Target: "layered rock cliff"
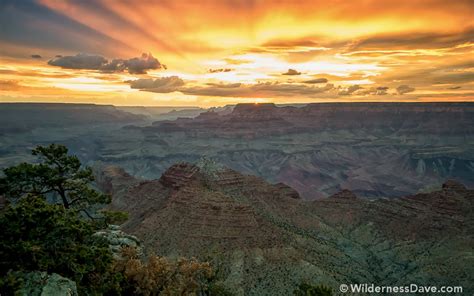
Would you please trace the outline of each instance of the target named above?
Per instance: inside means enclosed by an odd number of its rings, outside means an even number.
[[[273,104],[237,104],[230,114],[220,115],[212,111],[202,114],[194,119],[185,119],[174,121],[173,125],[200,136],[209,135],[224,137],[235,136],[241,136],[252,137],[278,135],[291,132],[310,132],[328,130],[388,129],[400,132],[404,131],[412,134],[421,133],[435,133],[472,135],[474,131],[474,105],[469,103],[405,103],[401,104],[391,103],[348,103],[340,104],[322,103],[296,107],[291,106],[279,107]],[[168,131],[168,122],[157,122],[153,125],[159,130]],[[211,127],[206,131],[202,130]]]
[[[30,103],[27,110],[7,107],[0,120],[7,128],[10,124],[19,125],[32,119],[36,127],[26,133],[11,132],[2,136],[0,130],[0,168],[24,161],[31,161],[30,149],[47,141],[65,145],[85,163],[92,165],[97,161],[124,167],[131,176],[147,179],[158,179],[167,168],[178,162],[195,162],[204,156],[215,160],[240,173],[256,175],[271,183],[285,183],[297,190],[302,199],[317,199],[330,196],[345,188],[358,195],[382,198],[400,196],[433,188],[439,188],[444,180],[454,178],[470,187],[474,187],[474,103],[336,103],[287,106],[268,104],[241,104],[223,109],[213,109],[196,117],[131,125],[135,116],[108,106],[80,105],[50,106],[51,110]],[[19,122],[15,119],[25,117],[29,120]]]
[[[123,165],[137,175],[149,178],[158,178],[169,165],[181,161],[195,161],[204,156],[212,158],[239,172],[257,175],[272,183],[283,182],[298,190],[304,199],[315,199],[330,196],[344,187],[360,195],[376,197],[401,196],[433,186],[439,186],[446,178],[455,178],[474,187],[474,103],[336,103],[331,104],[311,104],[304,106],[277,106],[273,104],[237,104],[230,113],[206,112],[195,118],[156,122],[151,126],[138,129],[143,145],[149,149],[133,158],[134,167],[130,168],[130,155],[104,154],[102,159]],[[145,157],[147,165],[137,169],[136,163],[142,162]]]
[[[302,281],[327,284],[337,288],[340,283],[376,283],[380,285],[401,285],[409,283],[447,285],[462,285],[466,291],[473,291],[474,260],[471,253],[474,242],[474,191],[455,181],[446,181],[440,190],[390,199],[368,199],[345,189],[323,200],[309,201],[302,200],[295,190],[284,184],[270,184],[257,177],[242,174],[227,168],[199,164],[179,163],[167,169],[160,179],[133,183],[125,190],[119,186],[117,191],[109,185],[118,183],[110,181],[103,185],[113,193],[113,207],[130,212],[130,219],[122,228],[141,239],[148,250],[162,255],[189,256],[211,259],[220,267],[220,274],[228,286],[233,287],[238,295],[261,295],[270,289],[286,296]],[[116,170],[107,169],[105,175]],[[102,180],[115,179],[103,176]]]

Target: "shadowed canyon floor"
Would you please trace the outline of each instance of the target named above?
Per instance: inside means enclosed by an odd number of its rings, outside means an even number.
[[[472,247],[474,243],[474,191],[455,181],[446,181],[440,190],[397,198],[373,200],[359,197],[349,190],[344,190],[328,198],[312,201],[302,200],[296,191],[282,183],[272,185],[258,177],[242,174],[207,160],[202,160],[196,164],[179,163],[169,167],[160,178],[155,180],[141,180],[133,177],[120,168],[109,166],[98,168],[98,183],[103,190],[113,195],[113,207],[130,213],[130,219],[122,228],[139,237],[150,251],[172,256],[186,255],[212,259],[226,283],[240,295],[271,295],[288,295],[301,282],[323,283],[336,288],[342,283],[375,283],[379,285],[406,285],[412,283],[423,285],[462,285],[467,293],[473,292],[474,258]]]

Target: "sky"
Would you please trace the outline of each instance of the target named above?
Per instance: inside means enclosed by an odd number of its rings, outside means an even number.
[[[164,0],[156,1],[96,0],[67,1],[59,0],[0,0],[0,102],[59,102],[154,106],[196,106],[207,107],[246,102],[255,103],[264,102],[287,103],[389,101],[401,102],[452,101],[474,101],[474,0],[375,0],[313,0],[309,1],[243,0]]]

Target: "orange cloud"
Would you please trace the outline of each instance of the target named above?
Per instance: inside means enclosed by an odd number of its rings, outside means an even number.
[[[117,1],[113,0],[77,1],[39,0],[26,8],[19,0],[6,3],[0,11],[0,21],[4,29],[0,35],[0,79],[3,83],[0,96],[12,98],[33,95],[44,98],[46,94],[68,101],[82,100],[88,95],[97,100],[129,104],[134,98],[141,104],[169,104],[191,101],[203,106],[246,100],[250,97],[268,101],[282,102],[330,100],[448,100],[457,99],[474,100],[474,19],[472,13],[474,6],[471,0],[448,1],[438,0],[414,1],[405,0],[305,1],[233,1],[229,0],[197,1],[174,0],[152,1]],[[132,59],[143,51],[151,53],[145,57]],[[162,76],[162,62],[168,66],[166,76]],[[316,86],[330,81],[329,86]]]

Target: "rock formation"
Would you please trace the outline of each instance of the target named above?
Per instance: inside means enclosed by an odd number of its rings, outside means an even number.
[[[288,295],[301,280],[326,284],[337,288],[340,283],[373,282],[382,285],[402,285],[408,283],[446,285],[462,285],[466,291],[473,291],[474,260],[470,254],[474,240],[474,192],[453,181],[446,181],[442,190],[390,199],[368,199],[345,190],[325,199],[309,201],[299,198],[295,190],[284,184],[272,185],[255,176],[241,174],[228,168],[180,163],[170,167],[159,180],[141,181],[124,190],[112,191],[114,208],[129,211],[130,220],[122,226],[124,230],[137,236],[147,248],[161,255],[194,256],[204,259],[211,258],[219,266],[226,283],[241,294],[262,294],[270,288],[279,295]]]
[[[303,199],[316,199],[329,196],[345,188],[359,195],[374,197],[401,196],[416,192],[426,186],[439,185],[446,179],[455,178],[470,186],[474,186],[474,176],[473,172],[474,154],[471,143],[474,136],[474,103],[434,103],[430,104],[410,103],[362,103],[332,104],[327,103],[295,106],[277,106],[273,104],[237,104],[230,113],[205,112],[193,119],[188,118],[171,121],[159,121],[150,126],[137,129],[134,134],[141,131],[141,143],[150,149],[133,158],[133,164],[127,153],[126,158],[119,153],[104,156],[103,161],[123,165],[135,175],[150,178],[158,178],[171,164],[182,161],[196,161],[203,156],[212,158],[239,172],[261,176],[271,183],[283,182],[296,189]],[[138,168],[136,162],[144,164]]]
[[[284,183],[297,190],[302,199],[317,199],[330,196],[345,188],[358,196],[375,197],[401,197],[428,187],[439,186],[447,179],[457,179],[470,188],[474,186],[474,103],[326,103],[302,105],[245,104],[210,110],[196,117],[157,121],[152,124],[136,123],[135,115],[123,111],[128,109],[87,105],[68,105],[22,104],[6,105],[0,116],[0,160],[0,168],[30,160],[29,149],[46,140],[65,145],[85,163],[91,165],[97,161],[125,168],[131,176],[146,179],[158,179],[171,165],[181,162],[195,162],[204,156],[215,160],[236,171],[261,177],[271,183]],[[2,135],[3,128],[16,130]]]
[[[93,235],[104,238],[108,242],[110,250],[112,251],[114,257],[119,258],[121,255],[121,248],[127,247],[134,248],[139,255],[143,254],[143,250],[141,244],[141,243],[137,237],[128,234],[122,231],[118,225],[109,225],[108,228],[97,232]]]
[[[47,274],[46,272],[41,272],[37,271],[35,272],[31,272],[25,275],[24,282],[22,288],[18,291],[16,295],[27,296],[78,296],[77,288],[75,282],[59,275],[55,273],[51,274]]]
[[[187,163],[180,163],[170,167],[165,173],[161,176],[160,181],[165,187],[170,187],[174,189],[178,189],[184,186],[192,180],[195,175],[199,170],[197,166]]]

